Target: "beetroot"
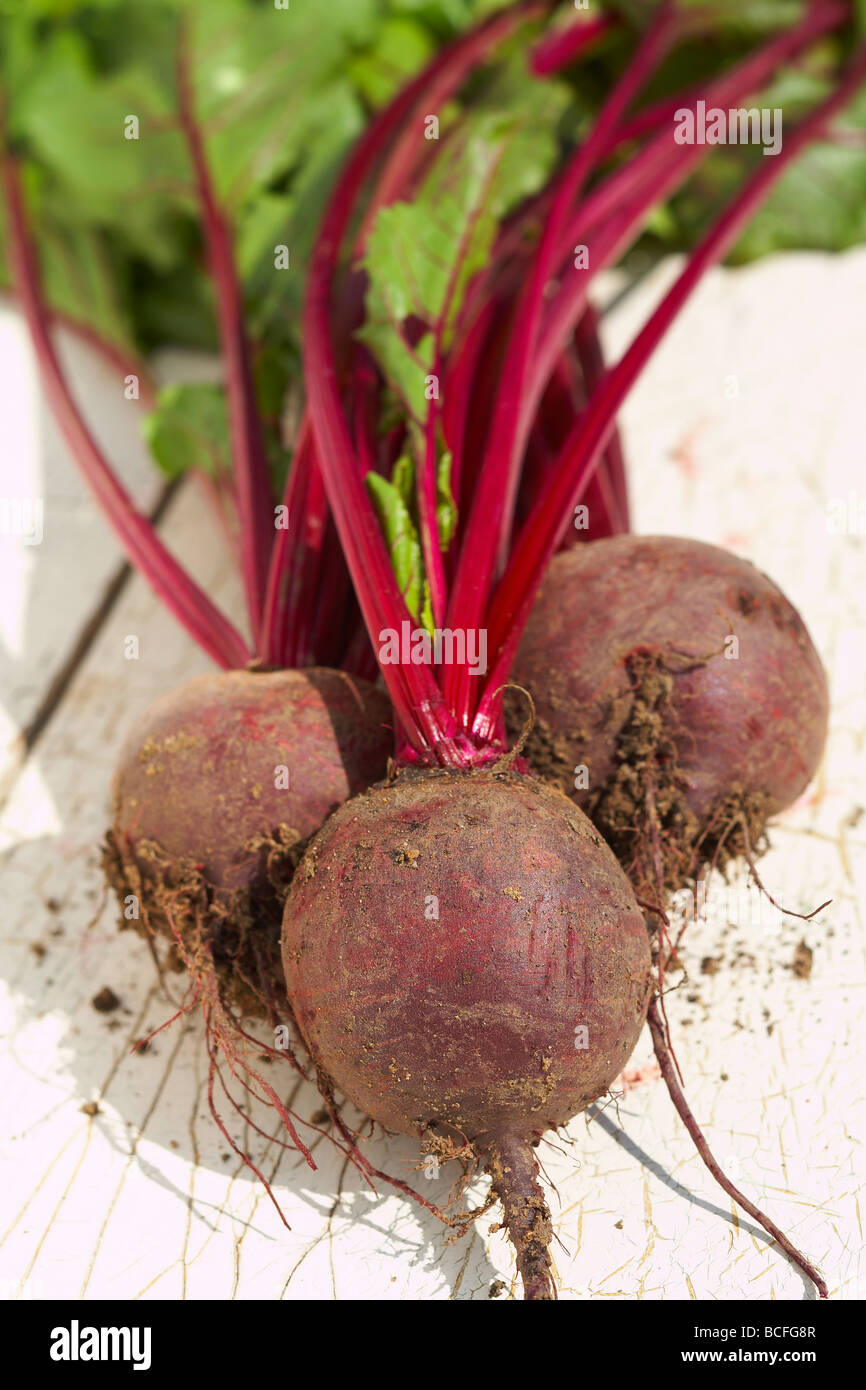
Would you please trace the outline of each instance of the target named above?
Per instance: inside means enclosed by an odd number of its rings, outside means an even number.
[[[0,164],[6,204],[9,260],[52,409],[77,465],[135,568],[204,652],[227,674],[205,677],[157,703],[128,739],[115,780],[115,822],[103,853],[106,872],[120,899],[124,925],[134,924],[145,934],[160,968],[168,942],[168,963],[189,970],[189,987],[177,1014],[201,1007],[209,1059],[207,1090],[209,1107],[226,1141],[269,1187],[248,1154],[239,1149],[217,1112],[216,1089],[238,1110],[220,1067],[227,1060],[233,1080],[275,1106],[295,1147],[316,1166],[280,1096],[254,1064],[263,1051],[303,1072],[303,1065],[281,1040],[278,1050],[247,1034],[241,1016],[252,1012],[281,1022],[285,989],[279,962],[279,919],[284,888],[303,843],[333,806],[383,774],[393,745],[393,718],[384,696],[353,676],[374,671],[373,656],[348,585],[348,576],[324,492],[308,420],[300,425],[280,507],[272,488],[272,461],[284,451],[279,411],[262,414],[255,367],[263,344],[249,341],[244,320],[244,295],[235,263],[232,217],[211,177],[206,136],[200,125],[186,29],[180,26],[175,66],[178,130],[185,140],[213,289],[223,368],[229,449],[219,444],[220,465],[197,476],[214,506],[239,565],[246,601],[246,634],[236,627],[165,545],[153,519],[137,510],[78,405],[52,339],[52,316],[43,294],[38,239],[33,232],[17,156],[4,149]],[[121,354],[125,381],[146,381],[143,365]],[[119,353],[104,344],[116,368]]]
[[[561,1126],[605,1092],[630,1055],[643,1023],[650,990],[650,938],[628,882],[609,849],[583,814],[555,791],[521,774],[497,771],[402,772],[395,782],[355,798],[332,815],[312,842],[289,890],[283,926],[283,959],[290,1000],[327,1094],[335,1085],[361,1109],[390,1129],[417,1135],[435,1150],[469,1145],[488,1167],[501,1202],[528,1297],[550,1297],[550,1225],[531,1148],[547,1129]]]
[[[173,942],[173,962],[188,964],[210,954],[234,1002],[255,1013],[281,1000],[283,991],[278,961],[279,920],[286,886],[306,841],[333,808],[383,775],[393,740],[388,698],[366,682],[331,669],[313,669],[260,673],[235,671],[200,677],[155,701],[126,738],[113,781],[114,822],[105,859],[123,909],[130,894],[139,899],[140,923],[149,934]]]
[[[528,780],[519,747],[506,751],[503,697],[520,640],[546,569],[594,478],[612,530],[627,501],[614,433],[615,416],[648,359],[705,271],[723,258],[784,167],[851,98],[866,71],[866,54],[732,198],[620,361],[604,369],[585,299],[592,275],[622,254],[654,201],[686,179],[702,152],[676,146],[664,102],[629,116],[678,34],[678,6],[659,5],[589,131],[538,195],[516,208],[508,190],[484,181],[466,218],[437,219],[446,190],[478,185],[477,128],[456,121],[440,148],[416,138],[426,113],[446,106],[521,9],[498,12],[443,53],[378,115],[354,149],[332,193],[310,260],[303,324],[305,386],[318,465],[368,635],[380,654],[392,632],[421,631],[412,656],[380,661],[396,724],[395,772],[389,783],[343,805],[316,835],[289,888],[283,924],[283,957],[289,1000],[316,1066],[335,1129],[361,1173],[408,1186],[372,1168],[340,1112],[335,1087],[385,1126],[420,1136],[429,1153],[484,1162],[501,1203],[528,1299],[551,1297],[550,1226],[532,1149],[547,1126],[561,1124],[604,1092],[633,1045],[645,1009],[667,1090],[717,1181],[827,1295],[819,1273],[719,1169],[684,1099],[664,1018],[661,939],[654,903],[650,928],[641,923],[638,898],[611,851],[567,799]],[[712,92],[726,103],[761,86],[829,20],[811,6],[808,18],[728,70]],[[628,679],[660,687],[648,713],[656,719],[668,672],[652,649],[628,667]],[[556,377],[557,420],[551,432],[539,429],[539,411]],[[606,174],[611,155],[636,135],[645,137],[634,159]],[[575,277],[574,246],[592,243],[592,266]],[[462,639],[464,653],[439,661],[442,634]],[[339,308],[364,294],[361,332]],[[664,784],[691,817],[679,771]],[[498,204],[500,226],[485,242],[476,234]],[[685,660],[691,666],[715,661],[712,646]],[[482,640],[487,659],[480,667],[465,655]],[[656,816],[655,788],[647,786],[646,805]],[[462,1227],[476,1212],[453,1217],[437,1215]]]
[[[645,884],[654,883],[653,840],[661,850],[665,887],[677,888],[698,870],[700,860],[750,850],[760,839],[768,816],[787,806],[804,790],[818,766],[826,734],[829,697],[822,665],[799,615],[773,582],[745,560],[716,547],[683,538],[622,536],[578,546],[554,558],[527,626],[514,669],[514,680],[532,693],[537,717],[527,745],[530,759],[543,775],[571,794],[613,845],[622,861]]]

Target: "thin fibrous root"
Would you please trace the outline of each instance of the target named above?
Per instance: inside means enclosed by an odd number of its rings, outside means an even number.
[[[789,1258],[815,1285],[822,1300],[828,1297],[827,1286],[820,1273],[765,1214],[729,1180],[711,1153],[706,1140],[686,1100],[676,1075],[657,999],[650,1001],[647,1017],[656,1056],[671,1099],[703,1162],[724,1191],[770,1235]]]
[[[175,925],[171,913],[167,912],[168,921],[180,951],[194,982],[194,993],[201,1005],[209,1054],[214,1057],[214,1047],[224,1058],[234,1079],[242,1076],[246,1088],[257,1098],[275,1109],[296,1148],[314,1171],[316,1165],[309,1150],[300,1138],[291,1115],[274,1089],[253,1065],[246,1053],[244,1038],[249,1036],[240,1029],[225,1003],[218,975],[213,962],[210,944],[203,932],[199,932],[199,952],[194,971],[184,940]],[[246,1084],[249,1080],[259,1088],[258,1092]],[[250,1161],[249,1166],[259,1175]]]
[[[409,1184],[375,1167],[363,1154],[357,1144],[357,1136],[348,1127],[336,1107],[330,1087],[320,1076],[320,1091],[334,1123],[345,1142],[351,1161],[368,1184],[371,1190],[375,1191],[374,1179],[384,1182],[414,1201],[446,1226],[464,1235],[475,1219],[487,1210],[487,1202],[480,1208],[450,1215],[434,1203],[425,1198]]]
[[[669,1051],[675,1074],[681,1083],[683,1079],[678,1060],[670,1040],[670,1028],[665,1006],[664,993],[665,950],[666,944],[673,949],[669,933],[670,924],[667,912],[662,909],[660,913],[660,921],[657,962],[659,1007],[663,1022],[664,1035],[668,1042]],[[665,891],[663,863],[654,783],[650,775],[646,789],[646,805],[650,835],[653,868],[660,902],[664,900]]]
[[[524,1299],[528,1301],[553,1301],[557,1296],[550,1256],[550,1247],[553,1235],[552,1222],[544,1195],[538,1180],[538,1164],[530,1140],[501,1135],[479,1145],[492,1180],[492,1187],[503,1208],[505,1226],[515,1250],[517,1266],[524,1288]]]
[[[267,1179],[250,1157],[238,1145],[231,1136],[217,1109],[214,1093],[214,1081],[219,1080],[222,1089],[228,1097],[229,1093],[219,1066],[219,1052],[210,1031],[206,1031],[206,1045],[209,1061],[207,1091],[209,1111],[217,1127],[231,1148],[261,1183],[285,1228],[292,1230]]]
[[[744,839],[744,852],[752,878],[759,892],[763,894],[772,906],[784,915],[797,918],[803,921],[810,921],[832,903],[833,899],[827,900],[807,914],[800,913],[782,907],[769,892],[760,877],[755,862],[747,825],[745,818],[741,818],[741,823]]]

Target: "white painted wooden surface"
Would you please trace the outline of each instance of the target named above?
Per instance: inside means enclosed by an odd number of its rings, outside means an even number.
[[[0,542],[0,684],[3,694],[0,715],[0,794],[5,791],[24,754],[20,736],[34,720],[44,695],[62,667],[77,636],[123,564],[120,548],[92,505],[41,394],[26,324],[8,299],[0,299],[0,418],[3,422],[3,448],[0,457],[0,498],[4,504]],[[163,490],[139,434],[140,406],[124,397],[123,379],[108,370],[95,351],[64,329],[57,340],[74,389],[93,410],[90,422],[100,442],[116,461],[120,475],[138,504],[149,511]]]
[[[717,1154],[734,1176],[821,1263],[835,1297],[862,1297],[863,1069],[864,956],[862,910],[866,880],[864,625],[866,534],[829,532],[826,504],[854,492],[866,506],[864,363],[866,359],[866,251],[841,257],[791,256],[710,278],[629,403],[625,424],[640,530],[693,534],[740,550],[773,575],[801,608],[830,669],[835,708],[827,761],[815,785],[777,826],[761,871],[772,893],[801,912],[832,896],[834,904],[811,925],[778,915],[740,881],[711,898],[708,920],[690,928],[683,947],[690,977],[669,998],[669,1011],[691,1101]],[[264,1194],[232,1157],[207,1115],[203,1048],[197,1019],[163,1033],[145,1055],[131,1055],[129,1046],[173,1011],[158,989],[144,944],[115,932],[115,906],[103,902],[97,858],[112,759],[127,724],[153,697],[207,666],[136,578],[126,588],[11,789],[0,822],[2,869],[2,1130],[0,1140],[0,1291],[10,1297],[487,1299],[495,1279],[513,1287],[513,1266],[505,1238],[488,1233],[492,1213],[462,1242],[447,1246],[441,1228],[395,1194],[370,1195],[321,1143],[316,1174],[229,1118],[230,1127],[268,1172],[293,1230],[284,1231]],[[568,1143],[542,1146],[543,1162],[553,1182],[561,1298],[803,1299],[805,1284],[714,1186],[680,1127],[642,1041],[616,1104],[571,1124]],[[6,650],[3,703],[11,727],[48,683],[53,656],[96,604],[114,556],[87,504],[78,500],[58,548],[36,547],[5,571],[4,602],[16,641]],[[199,498],[185,493],[173,504],[163,529],[215,596],[238,613],[238,588]],[[33,420],[33,369],[13,326],[3,325],[5,399],[29,401],[31,454],[18,494],[41,469],[52,504],[70,486],[49,468],[44,414]],[[376,1137],[367,1146],[374,1162],[444,1200],[457,1170],[425,1182],[413,1142]],[[672,271],[667,266],[621,306],[608,329],[611,345],[622,346]],[[107,378],[85,387],[92,412],[101,415],[117,385]],[[106,984],[121,998],[122,1009],[106,1017],[91,1008],[90,998]],[[812,976],[800,979],[790,967],[802,939],[815,950]],[[319,1108],[313,1089],[303,1086],[293,1102],[303,1116]],[[140,660],[124,661],[123,638],[140,637]],[[715,974],[701,972],[706,956],[719,959]]]

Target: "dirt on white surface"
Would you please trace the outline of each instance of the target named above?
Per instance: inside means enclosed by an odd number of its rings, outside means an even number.
[[[863,1297],[861,1195],[864,1179],[864,898],[866,894],[866,475],[865,471],[866,251],[841,256],[791,255],[709,277],[631,398],[623,421],[639,531],[691,535],[731,547],[769,572],[800,608],[828,667],[834,707],[826,760],[812,788],[776,825],[760,872],[775,897],[800,913],[831,897],[833,904],[809,924],[776,912],[742,877],[713,884],[704,919],[690,925],[682,943],[686,969],[667,1003],[689,1099],[721,1164],[822,1268],[834,1298]],[[0,1086],[4,1099],[0,1152],[0,1292],[9,1297],[72,1298],[458,1299],[518,1296],[511,1252],[491,1212],[460,1241],[395,1192],[371,1192],[326,1140],[315,1141],[316,1172],[281,1147],[273,1118],[250,1112],[274,1137],[269,1143],[225,1105],[226,1126],[272,1181],[290,1232],[208,1115],[201,1020],[194,1014],[158,1035],[143,1054],[131,1046],[172,1014],[141,940],[116,931],[116,907],[105,900],[98,863],[113,758],[127,725],[155,696],[208,667],[142,582],[128,582],[9,789],[0,820],[3,892]],[[561,1299],[799,1299],[813,1297],[804,1279],[714,1185],[673,1112],[645,1036],[610,1102],[540,1147],[557,1231],[554,1255]],[[43,685],[99,596],[93,548],[101,524],[88,514],[58,578],[49,553],[34,545],[4,596],[25,634],[7,650],[4,704],[11,727],[21,707],[20,653],[35,650]],[[163,532],[219,601],[238,614],[239,590],[210,518],[193,492],[183,492],[170,508]],[[373,1162],[443,1203],[460,1172],[453,1163],[428,1180],[415,1142],[376,1134],[364,1146]],[[605,328],[609,349],[620,351],[674,271],[666,264],[622,303]],[[12,350],[2,366],[32,403],[36,387],[28,354]],[[281,1085],[302,1117],[320,1109],[314,1088],[295,1084],[287,1069]],[[45,420],[22,453],[21,489],[40,467]],[[107,374],[87,386],[89,408],[98,413],[117,385]],[[119,1002],[106,1012],[92,1003],[107,988]],[[127,636],[139,637],[139,659],[125,659]]]

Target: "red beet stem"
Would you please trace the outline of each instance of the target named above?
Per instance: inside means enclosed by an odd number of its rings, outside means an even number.
[[[598,316],[592,305],[588,304],[575,332],[575,344],[584,379],[587,395],[591,395],[605,375],[606,368],[600,337]],[[627,475],[624,452],[619,431],[614,424],[602,461],[602,467],[609,478],[615,504],[615,513],[611,509],[614,534],[630,531],[630,510]]]
[[[526,18],[527,6],[497,15],[444,50],[426,72],[414,80],[374,120],[354,150],[332,194],[312,256],[304,310],[304,368],[313,431],[329,499],[365,622],[375,646],[383,629],[400,630],[404,621],[411,620],[394,576],[374,508],[367,495],[357,462],[340,396],[331,330],[331,308],[339,250],[362,187],[378,158],[383,144],[403,123],[420,95],[447,72],[457,81],[485,58],[492,47]],[[444,765],[463,766],[472,759],[471,743],[454,739],[454,722],[430,668],[402,663],[384,666],[382,672],[397,715],[416,751],[428,752]]]
[[[93,326],[78,319],[72,315],[48,309],[48,315],[52,326],[61,325],[67,328],[90,346],[104,359],[105,363],[125,378],[131,375],[137,378],[140,404],[151,410],[156,402],[156,387],[145,364],[123,347],[102,336]]]
[[[444,690],[426,665],[401,662],[382,670],[399,721],[416,755],[463,767],[495,739],[507,669],[542,569],[562,533],[548,535],[555,501],[573,504],[596,475],[598,457],[611,441],[616,411],[653,345],[642,338],[616,369],[603,375],[531,515],[535,532],[524,526],[507,573],[488,608],[496,553],[510,526],[511,499],[519,462],[547,379],[586,310],[586,288],[593,274],[627,247],[651,205],[686,177],[705,150],[676,147],[670,130],[659,133],[619,176],[613,175],[587,197],[579,215],[596,236],[592,272],[560,295],[564,308],[544,309],[543,291],[563,252],[569,204],[591,172],[617,141],[627,109],[670,38],[674,7],[665,3],[584,146],[553,190],[552,207],[542,198],[547,225],[529,286],[522,294],[508,357],[527,389],[499,395],[508,402],[490,433],[469,412],[470,391],[477,406],[476,376],[489,366],[491,345],[500,345],[511,324],[510,295],[498,295],[498,306],[472,338],[472,352],[454,357],[460,364],[456,377],[445,367],[457,404],[447,397],[442,425],[454,451],[462,505],[470,496],[469,520],[441,575],[434,568],[439,546],[432,525],[432,428],[427,428],[424,462],[419,464],[420,503],[426,514],[424,542],[440,607],[455,551],[457,570],[447,609],[448,627],[466,632],[480,627],[487,616],[496,663],[482,694],[460,665],[445,671]],[[364,482],[341,399],[331,317],[340,248],[362,188],[395,131],[401,127],[399,159],[393,144],[376,189],[384,201],[395,195],[411,170],[406,123],[433,91],[445,92],[484,58],[510,22],[529,13],[530,5],[500,15],[450,47],[379,116],[354,152],[330,202],[313,257],[305,307],[305,372],[315,441],[335,519],[367,628],[376,646],[383,629],[400,630],[408,617]],[[776,67],[848,13],[836,0],[816,0],[803,23],[770,43],[706,90],[715,99],[731,100],[763,83]],[[743,221],[766,190],[758,183],[755,198],[738,207]],[[503,451],[493,447],[499,428],[503,439],[519,442]],[[703,268],[700,252],[685,279],[697,279]],[[790,155],[787,149],[768,173],[776,178]],[[732,227],[722,218],[715,255]],[[562,505],[556,523],[567,526],[570,507]],[[562,480],[569,455],[569,496]],[[656,110],[648,128],[655,129],[663,114]],[[653,321],[659,338],[667,324]],[[604,503],[603,479],[595,485]]]
[[[438,404],[435,397],[429,402],[425,430],[425,449],[423,462],[417,467],[417,487],[419,527],[434,623],[438,627],[445,621],[448,598],[448,590],[437,515],[436,439]],[[461,275],[461,269],[466,249],[470,243],[486,200],[482,195],[461,239],[444,297],[442,307],[433,331],[434,343],[433,375],[438,382],[442,378],[444,338]],[[486,176],[485,194],[495,178],[495,164]]]
[[[517,540],[507,572],[495,593],[489,616],[489,644],[495,656],[472,732],[482,740],[493,726],[501,694],[496,693],[504,683],[543,574],[568,525],[576,502],[596,467],[624,398],[706,271],[726,256],[747,222],[789,165],[853,96],[866,79],[866,47],[857,53],[833,94],[810,113],[786,139],[782,152],[764,162],[696,249],[687,266],[615,368],[608,371],[576,425],[542,495]]]
[[[184,30],[182,25],[177,60],[178,111],[180,124],[188,145],[201,212],[211,272],[214,281],[221,346],[225,368],[233,466],[239,518],[242,572],[254,644],[260,651],[269,559],[275,536],[274,519],[266,453],[254,388],[250,352],[244,329],[244,298],[236,272],[230,229],[218,202],[209,169],[201,131],[196,119]]]
[[[296,664],[287,658],[297,619],[297,586],[299,535],[308,518],[307,505],[311,477],[314,470],[314,450],[308,416],[305,415],[301,423],[281,502],[283,523],[275,529],[275,538],[268,572],[262,621],[261,654],[264,665]]]
[[[149,521],[138,512],[96,442],[74,400],[51,339],[48,314],[42,298],[36,253],[26,216],[17,165],[8,153],[3,160],[3,179],[7,210],[8,250],[14,285],[28,324],[44,387],[53,413],[81,473],[132,562],[168,608],[209,656],[224,669],[245,667],[251,655],[242,637],[170,554]]]
[[[289,665],[309,665],[319,658],[316,632],[322,621],[334,625],[339,616],[334,610],[334,595],[338,593],[342,599],[348,578],[340,550],[335,548],[333,526],[320,469],[314,465],[300,526],[301,532],[296,569],[297,573],[292,616],[289,631],[291,638]]]
[[[611,143],[615,141],[623,118],[639,92],[657,70],[668,53],[675,34],[677,14],[675,0],[667,0],[660,7],[628,66],[605,103],[587,139],[569,163],[545,223],[545,230],[532,275],[526,304],[521,306],[509,351],[509,361],[519,373],[521,392],[510,398],[504,382],[502,396],[511,403],[502,417],[503,437],[497,441],[495,428],[490,453],[495,457],[495,446],[509,449],[509,476],[499,553],[500,568],[504,567],[507,557],[521,449],[527,435],[527,421],[521,410],[522,389],[530,368],[531,355],[545,303],[545,289],[560,258],[558,252],[570,207],[577,201],[588,179]]]
[[[420,150],[422,155],[431,152],[429,146],[435,142],[418,142],[425,115],[438,111],[452,96],[480,60],[475,37],[484,34],[481,56],[520,25],[546,14],[552,7],[551,0],[523,0],[494,16],[445,50],[414,83],[414,99],[406,119],[394,128],[394,144],[383,165],[362,218],[358,238],[358,252],[362,251],[379,210],[404,195],[407,183],[419,160],[419,143],[428,148]]]
[[[577,244],[592,244],[592,266],[578,275],[569,272],[548,311],[539,336],[521,406],[523,430],[535,414],[548,379],[586,305],[590,282],[599,272],[614,263],[631,244],[651,207],[670,197],[706,155],[708,146],[677,147],[672,140],[672,128],[664,129],[631,160],[593,189],[575,214],[563,240],[561,255],[570,257],[570,248]],[[775,38],[700,93],[695,92],[679,100],[679,106],[693,109],[699,95],[715,105],[728,106],[765,85],[778,68],[825,32],[839,25],[848,16],[847,6],[833,0],[812,7],[801,24]]]
[[[396,134],[392,149],[386,158],[367,203],[356,235],[350,261],[355,262],[362,255],[366,241],[379,210],[400,196],[417,165],[435,147],[418,139],[418,130],[425,114],[438,109],[449,99],[478,60],[474,47],[463,40],[450,50],[445,62],[436,61],[415,83],[413,103],[399,121],[384,121],[383,139]],[[283,573],[297,569],[296,542],[294,534],[283,532],[277,535],[268,574],[264,626],[265,660],[276,662],[285,648],[280,635],[288,624],[300,617],[280,603],[279,595],[293,591],[292,581]],[[528,0],[485,25],[490,45],[515,27],[549,10],[548,0]],[[425,540],[432,595],[444,607],[444,580],[439,549],[427,532]],[[283,503],[291,508],[293,481],[290,475]],[[419,469],[418,483],[425,488],[425,498],[429,497],[429,484]],[[316,515],[316,525],[325,526],[325,512]],[[308,410],[304,415],[303,429],[310,423]],[[425,513],[435,517],[435,505],[431,513],[425,503]],[[353,650],[359,645],[352,637]]]
[[[304,364],[311,422],[329,498],[368,631],[375,645],[383,628],[399,630],[409,616],[395,578],[375,514],[358,467],[340,396],[330,324],[330,307],[335,277],[338,249],[366,174],[377,157],[380,138],[387,132],[388,120],[379,116],[356,147],[336,187],[311,259],[304,313]],[[382,672],[396,712],[422,749],[448,739],[447,715],[429,669],[387,666]],[[383,113],[387,119],[408,109],[412,94],[409,88]],[[413,703],[422,711],[413,717]]]
[[[615,261],[631,243],[649,208],[665,200],[688,176],[706,152],[706,147],[680,148],[673,144],[670,127],[674,112],[682,106],[693,107],[700,96],[721,106],[736,102],[766,84],[778,68],[820,36],[846,20],[850,12],[845,0],[816,0],[800,24],[776,37],[709,85],[650,106],[614,131],[604,156],[643,133],[656,132],[658,136],[590,191],[578,206],[560,247],[560,258],[570,257],[570,248],[594,237],[592,269],[578,278],[570,276],[546,312],[544,326],[533,357],[527,388],[521,403],[521,429],[528,432],[548,380],[587,302],[587,292],[592,276]],[[521,274],[522,266],[507,263],[517,255],[529,224],[543,226],[562,174],[503,227],[487,272],[478,275],[468,291],[460,317],[458,337],[462,344],[495,293],[502,294],[502,265],[510,282]],[[462,362],[454,379],[464,388]],[[453,394],[456,386],[449,379],[448,394]]]
[[[429,404],[425,433],[424,455],[417,465],[417,494],[419,533],[421,538],[425,570],[429,588],[431,609],[435,626],[440,626],[444,620],[447,597],[447,589],[437,512],[437,460],[436,447],[438,414],[437,403],[434,398]],[[433,365],[433,371],[437,378],[441,376],[441,359],[437,356]]]
[[[518,303],[480,477],[455,578],[449,610],[449,626],[467,629],[480,627],[488,600],[498,552],[500,567],[505,562],[519,475],[519,466],[530,423],[521,407],[543,309],[546,288],[559,259],[559,249],[568,213],[627,110],[667,53],[673,29],[674,5],[666,1],[644,35],[628,67],[605,102],[586,141],[577,149],[560,181],[526,285]],[[444,687],[460,721],[468,725],[472,711],[472,680],[465,666],[454,666],[447,676]]]
[[[597,342],[592,351],[592,362],[587,359],[588,350],[580,341],[581,320],[573,342],[558,361],[546,390],[528,442],[519,498],[519,519],[521,524],[531,512],[544,487],[545,481],[558,460],[561,447],[586,405],[587,399],[605,370]],[[589,516],[589,530],[569,528],[559,546],[563,550],[582,540],[621,534],[629,530],[626,497],[624,508],[619,499],[609,469],[609,454],[614,453],[613,463],[621,469],[620,485],[625,489],[625,472],[618,434],[616,430],[583,497]]]
[[[531,70],[538,76],[547,76],[559,72],[615,28],[618,22],[617,16],[606,15],[595,18],[579,20],[560,31],[546,37],[533,48],[530,61]]]
[[[671,1099],[703,1162],[724,1191],[746,1212],[766,1230],[797,1267],[814,1283],[822,1300],[828,1297],[827,1286],[820,1273],[767,1216],[728,1179],[712,1154],[705,1138],[688,1104],[678,1080],[657,999],[653,999],[649,1006],[647,1017],[656,1056]]]

